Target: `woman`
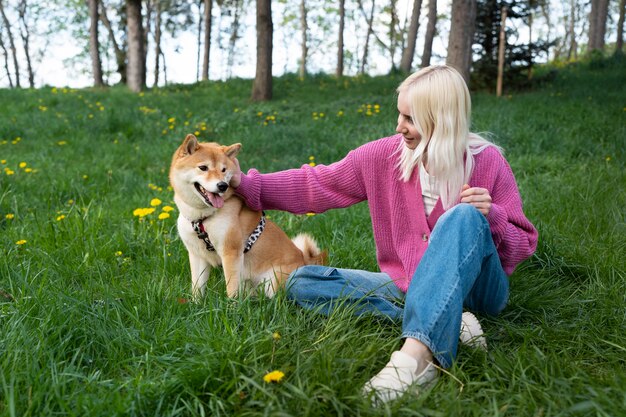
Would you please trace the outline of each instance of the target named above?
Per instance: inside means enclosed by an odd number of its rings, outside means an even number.
[[[414,385],[425,385],[438,377],[435,362],[447,369],[456,355],[464,308],[494,316],[502,311],[508,301],[509,277],[518,263],[531,256],[536,247],[537,231],[524,215],[518,189],[512,172],[498,147],[469,131],[471,102],[466,84],[457,71],[447,66],[431,66],[409,76],[398,88],[398,110],[397,135],[377,140],[361,146],[336,163],[263,174],[253,169],[234,178],[231,184],[253,209],[278,209],[295,213],[322,212],[368,200],[380,273],[308,265],[292,273],[287,284],[288,296],[301,306],[329,313],[339,300],[356,304],[357,313],[374,313],[393,318],[402,318],[403,347],[391,355],[389,363],[365,385],[364,392],[385,401],[393,400]]]

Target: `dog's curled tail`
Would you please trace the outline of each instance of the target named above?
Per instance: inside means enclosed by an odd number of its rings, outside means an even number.
[[[310,265],[325,265],[327,260],[327,252],[319,249],[316,242],[313,237],[305,233],[301,233],[294,237],[292,241],[299,250],[303,253],[304,259],[305,264]]]

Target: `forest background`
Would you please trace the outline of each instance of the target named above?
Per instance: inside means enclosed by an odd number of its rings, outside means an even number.
[[[533,64],[554,61],[565,62],[577,59],[594,50],[609,54],[623,48],[624,0],[392,0],[387,2],[362,0],[260,0],[256,2],[249,0],[0,0],[0,86],[8,87],[48,85],[78,87],[101,85],[127,84],[134,90],[174,83],[191,83],[202,79],[223,80],[238,77],[258,79],[262,74],[266,99],[271,97],[271,77],[296,72],[301,78],[307,74],[376,75],[399,71],[407,72],[429,64],[447,63],[460,69],[468,79],[471,70],[473,89],[496,89],[498,48],[502,43],[504,86],[510,89],[524,88],[533,77]],[[502,13],[506,8],[507,15],[503,25]]]

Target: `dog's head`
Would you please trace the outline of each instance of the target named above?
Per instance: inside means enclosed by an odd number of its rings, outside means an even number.
[[[234,193],[229,185],[231,178],[237,168],[234,159],[242,147],[239,143],[228,146],[223,146],[216,143],[200,143],[194,135],[189,134],[174,154],[170,170],[170,181],[175,193],[189,205],[200,209],[207,206],[218,209],[222,207],[225,199],[229,198]]]

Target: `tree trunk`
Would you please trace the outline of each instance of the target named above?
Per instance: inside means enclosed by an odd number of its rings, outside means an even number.
[[[501,20],[499,36],[498,55],[498,67],[496,93],[496,97],[501,97],[502,93],[503,76],[504,68],[505,49],[506,43],[506,29],[507,7],[503,6],[501,13]]]
[[[472,62],[472,48],[474,35],[477,6],[476,0],[453,0],[452,5],[451,27],[450,31],[446,63],[450,66],[458,70],[469,86],[470,70]]]
[[[231,34],[229,40],[229,44],[227,62],[227,78],[230,78],[232,75],[232,70],[234,63],[235,56],[237,52],[235,49],[236,45],[236,42],[239,37],[240,19],[243,12],[244,3],[243,0],[237,0],[233,2],[233,7],[235,7],[233,22],[231,26]]]
[[[425,67],[430,66],[430,62],[432,54],[432,46],[434,38],[436,32],[437,14],[437,0],[429,0],[428,11],[428,22],[426,32],[424,45],[424,49],[422,57],[421,67]]]
[[[210,50],[211,42],[212,20],[212,0],[204,0],[204,25],[205,29],[204,38],[203,61],[202,74],[202,80],[209,80],[209,74]]]
[[[372,6],[371,11],[369,17],[367,15],[362,4],[362,0],[357,0],[360,9],[366,19],[367,24],[368,28],[361,62],[360,74],[364,74],[369,52],[369,42],[370,38],[373,34],[373,21],[375,10],[375,0],[372,0]]]
[[[345,0],[339,0],[339,22],[338,45],[337,59],[336,76],[342,78],[344,70],[344,40],[345,18]]]
[[[21,0],[18,6],[18,12],[20,24],[20,35],[22,39],[23,46],[27,64],[28,78],[30,87],[34,89],[34,72],[32,67],[32,63],[30,53],[30,32],[26,20],[27,0]]]
[[[13,35],[11,29],[11,25],[5,13],[4,7],[3,0],[0,0],[0,13],[2,17],[7,33],[9,39],[9,43],[13,59],[14,69],[15,73],[16,87],[19,88],[21,87],[20,80],[20,71],[18,61],[17,52]]]
[[[572,57],[573,54],[576,58],[577,50],[578,46],[577,45],[575,29],[576,19],[576,0],[571,0],[570,5],[570,16],[568,28],[569,42],[569,46],[567,56],[568,62]]]
[[[397,43],[396,27],[399,26],[399,20],[397,14],[397,0],[389,0],[390,5],[389,8],[390,14],[389,37],[390,41],[388,50],[389,49],[391,60],[391,71],[395,72],[397,69],[395,62],[395,55]],[[378,39],[380,44],[384,47],[384,43]]]
[[[154,87],[157,87],[158,85],[160,74],[160,58],[162,54],[161,47],[161,15],[162,13],[160,0],[156,0],[155,21],[155,27],[154,31],[155,43],[155,56],[154,79]]]
[[[6,72],[9,83],[9,87],[12,88],[14,87],[13,82],[10,71],[9,64],[9,54],[3,41],[2,32],[2,27],[0,27],[0,48],[3,52],[4,58],[4,64],[5,72]]]
[[[256,18],[257,44],[257,51],[256,74],[253,86],[251,99],[254,101],[264,101],[272,99],[272,44],[273,28],[271,10],[271,0],[256,0],[257,15]]]
[[[305,77],[306,73],[307,60],[308,52],[307,40],[308,30],[307,17],[306,0],[300,0],[300,12],[301,34],[301,56],[299,68],[299,76],[301,79]]]
[[[127,79],[128,87],[134,92],[140,92],[145,86],[145,63],[144,59],[145,55],[144,50],[142,18],[141,13],[142,5],[141,0],[126,0],[127,12],[128,61],[127,74]]]
[[[617,32],[616,49],[615,53],[617,54],[622,53],[623,45],[623,40],[624,24],[625,16],[624,16],[626,9],[626,0],[621,0],[619,7],[619,16],[617,24]]]
[[[592,0],[591,5],[591,12],[589,16],[589,33],[588,52],[595,50],[603,51],[605,44],[606,25],[608,12],[608,6],[609,0]]]
[[[103,0],[99,0],[100,6],[100,19],[104,25],[108,32],[110,40],[113,46],[117,65],[117,70],[120,75],[120,82],[123,84],[127,84],[126,57],[126,51],[122,50],[119,45],[117,41],[110,21],[108,18],[106,11],[106,7]]]
[[[92,64],[92,73],[94,85],[96,87],[101,87],[104,85],[102,71],[102,67],[99,49],[98,27],[99,21],[99,4],[98,0],[87,0],[90,19],[90,53]]]
[[[419,21],[422,3],[422,0],[414,0],[410,26],[408,34],[407,44],[403,51],[400,67],[401,71],[407,73],[411,71],[415,51],[417,35],[419,27]]]

